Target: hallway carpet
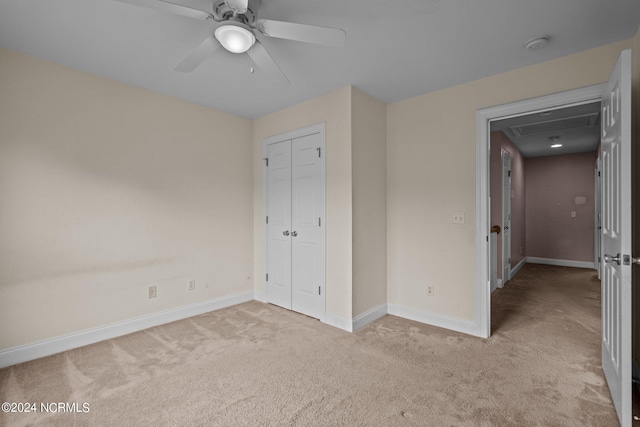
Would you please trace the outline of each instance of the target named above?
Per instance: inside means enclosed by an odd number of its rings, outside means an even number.
[[[0,413],[0,425],[117,426],[205,425],[228,426],[618,426],[616,414],[600,367],[600,310],[599,283],[594,271],[527,264],[506,287],[493,293],[493,335],[485,340],[388,315],[352,334],[278,307],[254,301],[180,321],[0,370],[0,401],[77,403],[78,413],[36,413],[24,414]]]

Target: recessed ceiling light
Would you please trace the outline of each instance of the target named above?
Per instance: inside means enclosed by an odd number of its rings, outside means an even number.
[[[525,47],[528,50],[537,50],[542,48],[549,42],[549,38],[547,37],[539,37],[530,40],[526,42]]]
[[[558,143],[556,144],[551,145],[551,148],[559,148],[563,146],[563,145]]]

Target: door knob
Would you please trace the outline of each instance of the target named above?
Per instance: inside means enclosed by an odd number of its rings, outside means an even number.
[[[285,236],[289,236],[289,234],[290,234],[288,230],[287,230],[283,232],[284,237]]]
[[[295,231],[294,231],[290,234],[294,237],[298,236],[297,235],[297,232]]]
[[[614,258],[612,255],[605,254],[604,257],[605,262],[611,262],[613,261],[620,265],[621,260],[619,252]]]

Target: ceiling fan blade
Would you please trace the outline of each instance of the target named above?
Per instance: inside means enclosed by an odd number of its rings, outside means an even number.
[[[290,82],[284,73],[273,59],[271,56],[260,42],[257,40],[249,52],[250,55],[257,66],[263,73],[273,80],[281,83],[286,86],[290,85]]]
[[[179,15],[202,20],[210,20],[214,18],[213,15],[207,12],[196,9],[186,6],[162,0],[115,0],[121,2],[159,10]]]
[[[248,0],[225,0],[225,2],[230,9],[237,13],[242,14],[248,11]]]
[[[259,19],[256,23],[256,28],[263,34],[267,36],[329,46],[336,47],[341,47],[345,46],[346,34],[344,30],[337,28],[322,27],[288,22]]]
[[[181,72],[191,72],[201,64],[206,59],[222,45],[212,36],[211,36],[202,41],[197,48],[175,67],[175,70]]]

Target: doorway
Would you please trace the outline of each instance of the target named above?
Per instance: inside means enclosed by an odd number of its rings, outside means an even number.
[[[631,123],[631,50],[621,52],[606,84],[590,87],[477,111],[477,213],[476,222],[477,240],[476,289],[478,293],[476,319],[482,336],[490,336],[490,301],[487,260],[488,256],[489,207],[488,184],[488,139],[490,122],[494,120],[594,102],[602,101],[602,155],[601,159],[603,212],[602,223],[602,309],[602,366],[620,422],[624,426],[631,425],[631,259]]]
[[[600,84],[588,87],[499,106],[478,110],[476,117],[476,150],[476,200],[476,281],[475,285],[476,295],[476,323],[478,328],[477,335],[483,337],[489,337],[491,333],[490,326],[490,285],[489,281],[490,261],[489,235],[491,226],[490,221],[490,151],[489,147],[490,133],[490,122],[498,120],[557,110],[568,107],[588,104],[601,101],[604,85]]]

